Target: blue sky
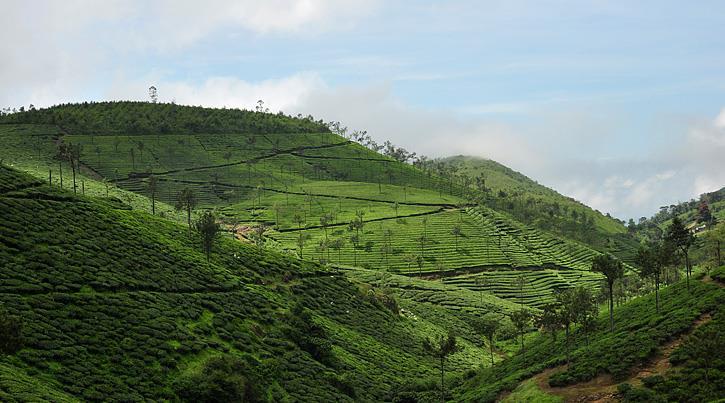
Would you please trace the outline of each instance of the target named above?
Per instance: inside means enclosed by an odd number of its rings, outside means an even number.
[[[427,155],[473,154],[498,160],[561,192],[622,218],[652,214],[658,207],[725,186],[725,45],[725,3],[720,1],[328,1],[324,0],[212,1],[197,4],[184,1],[84,1],[33,3],[0,0],[0,55],[0,106],[41,105],[92,99],[144,99],[149,85],[157,85],[161,99],[180,103],[250,108],[261,97],[272,110],[307,113],[329,120],[336,120]]]

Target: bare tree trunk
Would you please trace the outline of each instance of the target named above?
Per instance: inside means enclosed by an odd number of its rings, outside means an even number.
[[[613,332],[614,330],[613,311],[614,307],[613,300],[613,282],[610,282],[609,285],[610,302],[609,306],[610,326],[610,331]]]
[[[74,162],[72,160],[70,161],[72,170],[73,186],[73,190],[74,194],[77,194],[76,174],[76,171]]]
[[[656,273],[655,276],[655,283],[656,287],[655,291],[656,299],[656,311],[659,315],[660,312],[659,301],[659,284],[660,280],[659,277],[659,273]]]

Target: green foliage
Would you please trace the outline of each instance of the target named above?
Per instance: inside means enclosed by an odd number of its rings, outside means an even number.
[[[14,354],[23,347],[23,329],[21,317],[9,314],[0,304],[0,354]]]
[[[210,211],[205,211],[195,223],[194,227],[201,240],[203,250],[207,258],[209,262],[213,246],[219,235],[220,227],[214,214]]]
[[[663,302],[661,308],[662,315],[657,313],[653,301],[655,295],[646,295],[621,306],[613,313],[618,325],[615,333],[599,330],[589,334],[589,343],[582,337],[576,337],[583,331],[576,327],[571,348],[571,361],[567,369],[550,377],[551,386],[560,386],[590,380],[599,374],[608,373],[616,379],[622,379],[629,375],[632,368],[651,359],[657,352],[658,346],[687,331],[695,320],[705,312],[711,312],[723,306],[725,295],[717,285],[699,282],[694,282],[689,293],[685,284],[681,282],[662,290]],[[526,356],[519,354],[488,369],[484,369],[471,380],[460,380],[455,399],[468,402],[494,401],[501,391],[515,389],[518,384],[545,369],[565,363],[565,349],[562,341],[553,341],[551,337],[540,335],[528,344]],[[596,329],[606,329],[606,316],[599,316]],[[677,388],[687,393],[687,382],[681,382]],[[704,378],[704,374],[700,371],[700,377]]]
[[[291,340],[295,342],[300,348],[308,353],[316,360],[328,366],[336,366],[337,360],[332,350],[332,345],[326,330],[315,321],[310,311],[305,308],[303,304],[298,302],[292,309],[287,319],[287,323],[288,327],[287,332]]]
[[[259,392],[265,401],[304,400],[328,401],[379,400],[391,389],[412,377],[428,377],[437,373],[437,363],[421,351],[425,336],[451,323],[463,326],[465,315],[455,316],[453,311],[432,309],[430,317],[399,317],[360,294],[358,287],[345,277],[313,264],[220,238],[208,264],[194,237],[178,224],[123,206],[46,187],[13,170],[2,168],[8,190],[0,193],[0,236],[0,274],[3,279],[0,300],[10,315],[23,317],[24,347],[12,357],[0,357],[0,390],[16,390],[19,396],[51,396],[72,396],[85,401],[111,400],[124,401],[176,399],[175,380],[198,373],[210,357],[230,354],[247,362],[259,361],[243,379],[250,381],[252,371],[265,374]],[[472,346],[450,357],[450,371],[460,373],[480,362],[480,349]],[[323,361],[334,356],[334,369],[318,361],[288,335],[291,322],[297,330],[298,340]],[[291,319],[286,313],[299,300],[307,307],[300,318]],[[37,384],[37,395],[24,393]],[[7,364],[10,372],[19,376],[3,376]],[[317,338],[303,340],[312,333]]]
[[[43,109],[35,109],[0,117],[0,122],[7,123],[43,124],[56,125],[73,134],[155,134],[178,133],[243,133],[316,132],[327,131],[327,127],[321,122],[317,122],[310,118],[295,118],[279,114],[265,113],[234,109],[217,109],[169,104],[123,101],[121,102],[87,102],[76,104],[65,104]]]
[[[210,358],[198,372],[182,376],[175,380],[173,386],[177,396],[183,401],[205,403],[228,402],[255,402],[262,401],[262,396],[258,389],[264,380],[260,379],[257,372],[245,362],[235,356],[223,356]]]

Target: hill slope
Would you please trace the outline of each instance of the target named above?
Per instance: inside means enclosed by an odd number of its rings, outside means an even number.
[[[325,263],[415,275],[450,277],[450,285],[478,290],[481,286],[455,276],[491,272],[490,281],[485,289],[505,298],[515,297],[510,285],[520,275],[529,278],[530,291],[538,295],[529,301],[536,306],[546,301],[556,289],[582,283],[595,285],[597,276],[587,272],[592,258],[603,250],[630,257],[632,242],[618,242],[620,225],[495,164],[487,171],[489,188],[514,194],[521,200],[534,200],[536,212],[541,203],[571,205],[585,224],[595,220],[596,228],[583,240],[537,215],[534,220],[523,219],[498,200],[476,207],[477,191],[460,180],[403,163],[397,153],[382,154],[333,133],[314,119],[238,111],[123,102],[69,105],[5,116],[0,121],[0,144],[6,151],[4,161],[57,185],[61,176],[67,189],[72,181],[69,159],[58,156],[62,146],[75,150],[79,167],[78,192],[87,187],[90,194],[104,194],[104,187],[136,208],[150,208],[148,201],[137,196],[153,196],[159,203],[157,213],[181,221],[185,217],[171,209],[183,188],[194,190],[200,208],[217,210],[229,230],[236,229],[239,239],[248,240],[253,225],[267,226],[268,246]],[[153,193],[149,185],[152,176],[156,184]],[[349,226],[357,217],[362,225]],[[129,123],[137,120],[145,122],[140,126]]]
[[[627,230],[621,221],[595,210],[572,198],[562,195],[554,190],[541,185],[524,175],[494,161],[470,156],[457,156],[443,159],[444,163],[453,167],[457,172],[473,177],[480,177],[486,189],[486,203],[489,207],[506,212],[520,221],[542,230],[584,243],[599,251],[613,253],[626,261],[631,262],[638,243],[627,235]]]
[[[243,377],[257,385],[258,394],[274,401],[293,400],[342,401],[380,399],[411,378],[435,375],[437,361],[423,352],[424,337],[452,329],[463,335],[464,351],[454,356],[449,370],[460,372],[480,365],[485,355],[480,335],[468,323],[483,310],[510,311],[514,305],[488,295],[484,304],[468,302],[467,308],[438,306],[436,315],[400,316],[384,306],[384,287],[369,287],[317,265],[222,238],[207,264],[195,238],[183,226],[130,209],[118,200],[78,197],[0,165],[0,290],[0,302],[8,312],[24,318],[25,347],[14,355],[0,358],[0,389],[20,399],[24,391],[36,389],[27,399],[72,400],[71,395],[85,401],[116,400],[169,399],[184,391],[178,383],[201,372],[212,357],[235,357],[244,361]],[[313,340],[299,336],[299,326],[324,329],[323,335]],[[311,316],[304,320],[291,308],[299,301]],[[418,306],[407,306],[409,312],[417,312]]]

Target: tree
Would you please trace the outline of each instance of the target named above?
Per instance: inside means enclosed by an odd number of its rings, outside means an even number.
[[[80,144],[65,143],[61,143],[59,147],[59,156],[63,159],[67,159],[72,169],[73,189],[74,194],[77,194],[76,174],[77,164],[82,152],[82,148]],[[61,179],[62,177],[62,170],[61,172]],[[61,189],[62,187],[62,181],[61,183]]]
[[[259,223],[253,227],[253,231],[251,233],[251,237],[253,242],[259,249],[263,248],[266,241],[266,234],[268,227],[261,223]]]
[[[557,332],[562,329],[561,319],[560,304],[556,302],[551,302],[544,305],[541,309],[541,314],[536,319],[536,324],[543,332],[550,333],[554,342],[556,342],[557,336]]]
[[[22,334],[23,324],[20,317],[9,314],[5,308],[0,304],[0,354],[13,354],[23,347],[23,338]]]
[[[148,90],[149,96],[151,103],[157,103],[158,101],[158,92],[156,87],[152,85],[153,86],[150,86]]]
[[[573,321],[581,326],[581,328],[584,333],[588,343],[588,336],[591,331],[595,329],[596,324],[596,320],[598,316],[598,305],[595,296],[590,289],[583,286],[577,286],[574,290],[574,295],[571,301],[573,305]]]
[[[338,263],[340,263],[341,259],[341,251],[343,247],[344,249],[345,243],[345,239],[343,238],[337,238],[331,242],[330,247],[337,252],[338,256]]]
[[[441,379],[441,395],[442,401],[445,401],[445,384],[444,380],[445,362],[448,356],[460,350],[460,349],[455,336],[453,333],[449,332],[446,336],[442,335],[432,339],[426,338],[423,345],[424,349],[431,355],[439,360]]]
[[[177,199],[175,207],[176,211],[186,210],[187,214],[187,221],[190,230],[191,228],[191,211],[195,208],[197,204],[197,200],[195,192],[191,188],[186,187],[177,195]]]
[[[328,228],[332,221],[332,215],[328,213],[324,213],[320,218],[320,225],[323,227],[325,235],[325,240],[327,243],[328,239]]]
[[[279,214],[281,210],[281,206],[277,203],[274,203],[272,207],[275,213],[275,225],[276,229],[279,229]]]
[[[518,275],[516,279],[516,284],[519,289],[519,299],[521,307],[523,308],[524,302],[524,289],[527,283],[527,280],[524,275]]]
[[[357,234],[353,234],[349,237],[350,243],[351,241],[353,251],[354,259],[354,265],[357,266],[357,251],[360,242],[359,237]]]
[[[452,227],[451,232],[455,239],[455,250],[458,251],[458,238],[461,236],[462,232],[461,225],[459,224],[456,224]]]
[[[258,386],[263,382],[259,368],[250,368],[250,362],[236,356],[228,355],[210,357],[198,370],[181,375],[174,380],[172,385],[175,393],[182,401],[200,403],[235,402],[256,402],[263,401],[263,394]]]
[[[614,282],[618,279],[622,278],[624,274],[624,269],[621,261],[608,254],[604,254],[594,257],[591,271],[600,273],[605,276],[609,292],[609,302],[610,330],[614,332],[614,326],[613,311],[614,307],[613,290]]]
[[[207,261],[209,261],[213,245],[219,234],[220,226],[216,221],[215,215],[210,211],[206,211],[194,222],[194,227],[197,233],[200,235],[202,243],[202,248],[207,257]]]
[[[558,320],[558,325],[564,328],[565,332],[565,345],[567,364],[570,360],[569,350],[570,340],[570,329],[572,324],[576,322],[579,311],[576,289],[569,288],[559,292],[555,296],[558,307],[556,317]]]
[[[422,269],[424,264],[424,260],[422,256],[423,255],[416,255],[415,259],[418,270],[419,275],[422,274]]]
[[[296,212],[293,216],[293,221],[298,225],[298,229],[302,230],[302,225],[305,224],[305,220],[303,216],[301,214],[297,213]]]
[[[481,275],[475,278],[475,284],[479,290],[480,294],[481,301],[480,302],[483,307],[483,296],[485,288],[489,285],[489,281],[488,280],[484,275]]]
[[[704,223],[710,226],[713,220],[713,217],[709,208],[707,201],[703,200],[699,204],[698,208],[697,223]]]
[[[723,266],[721,249],[722,245],[725,241],[725,221],[718,224],[704,235],[705,244],[712,254],[710,261],[715,267]]]
[[[309,235],[304,233],[303,231],[298,231],[298,236],[296,242],[299,249],[299,255],[301,260],[303,257],[303,251],[306,241],[310,238]]]
[[[491,314],[485,314],[481,320],[479,325],[481,333],[485,336],[489,344],[490,355],[491,365],[494,366],[494,353],[495,341],[496,335],[500,328],[502,324],[502,319],[499,315]]]
[[[148,182],[148,190],[150,194],[152,203],[152,214],[155,215],[155,203],[157,187],[157,180],[155,176],[150,174]]]
[[[695,241],[694,235],[687,229],[679,218],[680,217],[674,217],[671,224],[666,230],[665,239],[668,242],[680,252],[685,259],[687,284],[687,288],[689,292],[689,281],[691,274],[691,268],[689,256],[689,250]]]
[[[390,229],[384,229],[384,236],[383,243],[380,248],[381,253],[383,253],[385,260],[386,265],[389,269],[390,267],[388,258],[389,254],[393,252],[392,244],[391,239],[394,232]]]
[[[525,349],[524,336],[530,325],[531,319],[531,314],[527,309],[521,308],[520,310],[514,311],[511,315],[511,320],[514,326],[521,338],[521,348],[524,355],[524,361],[525,359]]]
[[[659,294],[659,289],[661,277],[665,268],[672,260],[672,253],[671,246],[668,242],[658,241],[650,241],[646,244],[639,247],[635,260],[636,264],[640,267],[639,275],[644,278],[652,277],[655,283],[655,288],[656,312],[660,313]]]

